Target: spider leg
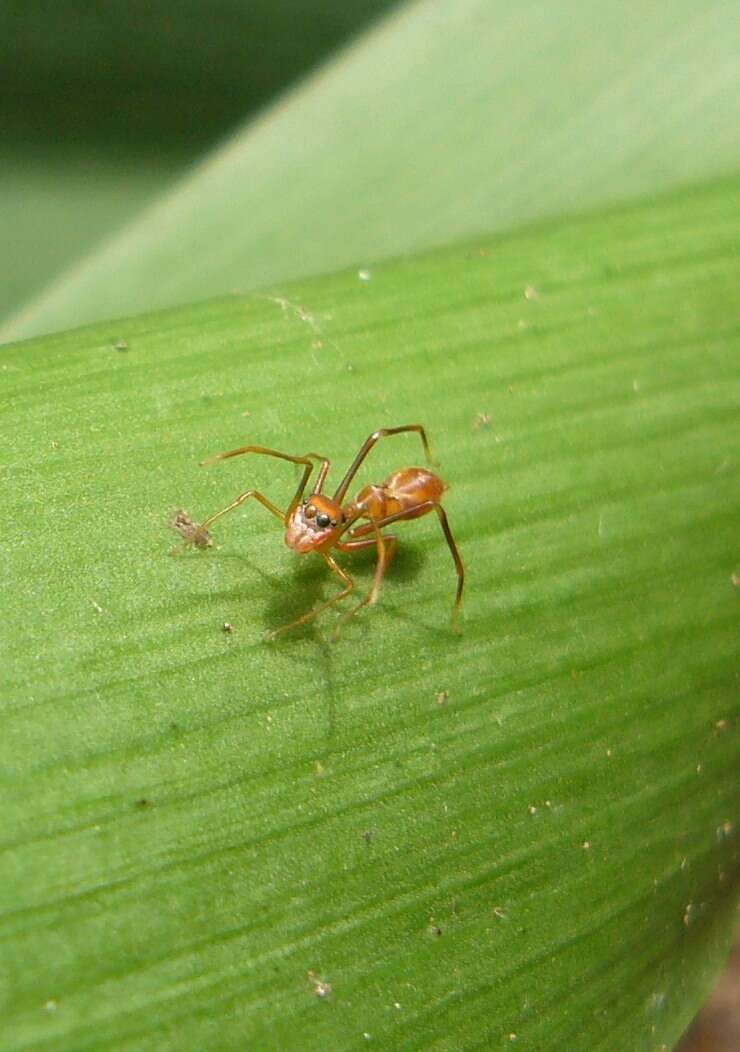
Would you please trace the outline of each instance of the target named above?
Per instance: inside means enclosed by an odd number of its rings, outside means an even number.
[[[392,428],[380,429],[374,432],[366,439],[335,492],[333,499],[339,503],[343,501],[350,484],[366,457],[377,442],[382,438],[401,433],[413,431],[419,433],[428,461],[433,462],[429,444],[424,427],[419,424],[411,424]]]
[[[378,552],[378,561],[375,572],[372,589],[360,605],[374,604],[379,597],[381,584],[389,565],[397,550],[399,539],[396,535],[382,535],[378,529],[375,536],[341,542],[337,546],[340,550],[349,552],[377,545]],[[368,527],[372,528],[373,524],[369,522]]]
[[[463,564],[445,512],[441,505],[436,504],[435,509],[439,518],[441,526],[452,555],[458,579],[455,603],[453,610],[452,622],[454,631],[460,632],[459,619],[459,612],[462,600],[465,576]]]
[[[332,598],[292,622],[269,632],[265,636],[265,640],[269,641],[281,634],[312,620],[324,611],[350,594],[354,586],[353,581],[328,553],[320,552],[327,564],[345,583],[344,589]]]
[[[340,543],[336,546],[344,551],[351,551],[365,548],[376,545],[378,552],[378,558],[371,590],[359,603],[341,617],[336,627],[332,638],[336,640],[343,625],[353,617],[366,605],[373,605],[378,599],[383,579],[398,546],[398,538],[394,535],[382,535],[379,529],[374,529],[375,536]],[[375,524],[369,522],[368,526],[372,528]]]
[[[441,505],[434,501],[427,501],[417,505],[412,509],[407,509],[368,523],[363,523],[350,531],[350,537],[354,539],[363,537],[371,531],[402,520],[409,517],[409,510],[413,510],[415,517],[432,510],[437,513],[442,529],[453,559],[458,579],[455,603],[453,610],[453,629],[459,632],[459,611],[462,599],[465,575],[463,562],[461,558],[445,512]]]
[[[249,498],[253,497],[257,500],[269,511],[279,519],[283,520],[283,512],[265,496],[257,490],[249,490],[241,494],[228,505],[222,509],[208,517],[199,529],[204,531],[218,519],[224,515],[240,506]]]
[[[248,453],[270,456],[297,464],[304,465],[304,471],[296,492],[285,514],[285,521],[290,516],[300,502],[309,479],[317,460],[321,464],[316,484],[316,493],[321,491],[330,467],[329,459],[314,453],[309,453],[304,456],[295,456],[265,447],[248,445],[213,455],[200,462],[202,466]]]

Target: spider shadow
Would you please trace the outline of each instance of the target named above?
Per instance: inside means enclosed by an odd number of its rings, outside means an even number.
[[[284,588],[283,576],[265,571],[255,560],[242,553],[217,550],[209,553],[195,553],[183,557],[198,561],[236,564],[235,583],[229,587],[214,589],[210,583],[206,585],[201,581],[200,587],[191,587],[189,599],[179,598],[180,607],[198,609],[208,606],[221,607],[225,601],[241,604],[249,603],[252,590],[248,581],[251,575],[260,578],[264,585],[276,595]]]
[[[219,550],[209,554],[209,559],[239,564],[238,583],[215,591],[211,588],[196,589],[190,595],[191,608],[202,608],[204,604],[215,606],[227,601],[239,604],[249,601],[249,576],[254,575],[262,581],[262,595],[258,601],[263,610],[261,620],[265,635],[295,621],[340,592],[344,585],[319,556],[293,557],[290,571],[286,573],[268,572],[246,554]],[[295,651],[289,644],[294,641],[312,640],[328,658],[332,651],[332,635],[338,621],[358,605],[371,589],[377,560],[376,548],[370,547],[350,553],[335,553],[338,562],[354,582],[355,588],[346,598],[308,622],[290,629],[269,643],[305,663],[305,651]],[[421,574],[427,559],[422,550],[417,547],[400,544],[386,575],[378,603],[381,607],[396,585],[410,582]],[[396,617],[403,604],[403,597],[399,595],[385,607]]]
[[[360,611],[357,619],[352,619],[335,642],[332,637],[339,619],[355,607],[371,588],[377,560],[375,547],[349,553],[338,553],[338,561],[355,583],[353,593],[335,607],[263,644],[278,648],[282,657],[319,676],[321,683],[320,692],[326,703],[327,724],[325,741],[328,753],[336,736],[338,695],[337,685],[344,677],[335,670],[348,652],[347,648],[340,649],[345,631],[369,615],[371,607]],[[225,599],[236,604],[249,603],[249,578],[254,574],[263,584],[258,604],[262,607],[262,622],[266,633],[294,621],[337,594],[344,585],[319,556],[292,558],[288,573],[268,572],[249,556],[238,552],[216,551],[209,556],[238,565],[238,583],[215,594],[212,589],[194,592],[191,597],[193,607],[221,604]],[[422,573],[427,557],[419,547],[400,544],[386,576],[378,605],[399,585],[398,592],[384,608],[394,619],[414,621],[418,624],[418,616],[404,614],[403,584],[413,580]],[[356,636],[349,651],[354,656],[356,649]]]

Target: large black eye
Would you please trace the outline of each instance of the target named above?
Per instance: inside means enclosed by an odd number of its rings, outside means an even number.
[[[329,526],[331,522],[330,516],[323,512],[319,512],[316,517],[316,524],[321,528],[325,528]]]

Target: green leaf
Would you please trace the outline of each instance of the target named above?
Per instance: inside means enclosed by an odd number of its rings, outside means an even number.
[[[98,326],[3,349],[5,439],[0,764],[4,800],[0,878],[4,1047],[13,1050],[416,1049],[654,1050],[674,1042],[708,990],[728,948],[738,887],[737,481],[740,458],[737,293],[740,182],[734,180],[416,258],[147,317]],[[246,442],[330,455],[339,473],[371,429],[418,420],[427,424],[449,493],[445,504],[469,574],[461,638],[449,629],[455,577],[448,549],[431,517],[407,524],[380,603],[354,618],[331,645],[332,615],[269,646],[261,634],[298,616],[338,587],[318,559],[298,560],[282,543],[280,528],[259,505],[245,506],[218,524],[216,549],[170,558],[167,518],[179,506],[200,520],[252,485],[283,505],[296,482],[292,466],[255,457],[198,468],[202,456]],[[415,435],[381,442],[357,485],[421,459]],[[364,591],[372,579],[372,558],[343,559]]]
[[[462,0],[451,6],[428,0],[405,6],[228,143],[131,226],[12,318],[3,330],[6,339],[184,301],[350,265],[365,266],[378,259],[605,203],[735,170],[740,149],[740,96],[736,42],[729,30],[726,0],[677,0],[672,5],[615,1],[588,6],[577,0],[550,3]]]

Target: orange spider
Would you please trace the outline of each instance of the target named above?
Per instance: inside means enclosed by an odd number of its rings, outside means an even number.
[[[269,639],[309,621],[350,594],[355,584],[330,553],[332,549],[348,553],[375,545],[378,557],[372,588],[363,600],[341,618],[336,630],[364,606],[377,601],[384,576],[398,545],[398,536],[380,533],[389,524],[436,512],[452,555],[458,579],[452,626],[456,629],[464,582],[464,568],[444,510],[440,502],[447,485],[437,476],[426,468],[410,467],[393,472],[382,484],[364,486],[353,501],[343,504],[350,483],[370,451],[379,439],[404,432],[418,431],[428,460],[432,460],[425,429],[419,423],[374,431],[363,444],[331,498],[321,493],[330,468],[330,460],[315,453],[296,456],[259,446],[245,446],[209,457],[201,463],[206,464],[248,453],[271,456],[304,466],[303,474],[294,497],[284,513],[258,490],[246,490],[228,505],[188,532],[183,546],[207,547],[212,543],[207,529],[218,519],[253,497],[282,521],[286,529],[284,542],[300,555],[316,551],[345,585],[336,596],[293,621],[267,634]],[[305,499],[304,493],[317,462],[320,467],[311,495]],[[355,525],[361,518],[369,521]]]

